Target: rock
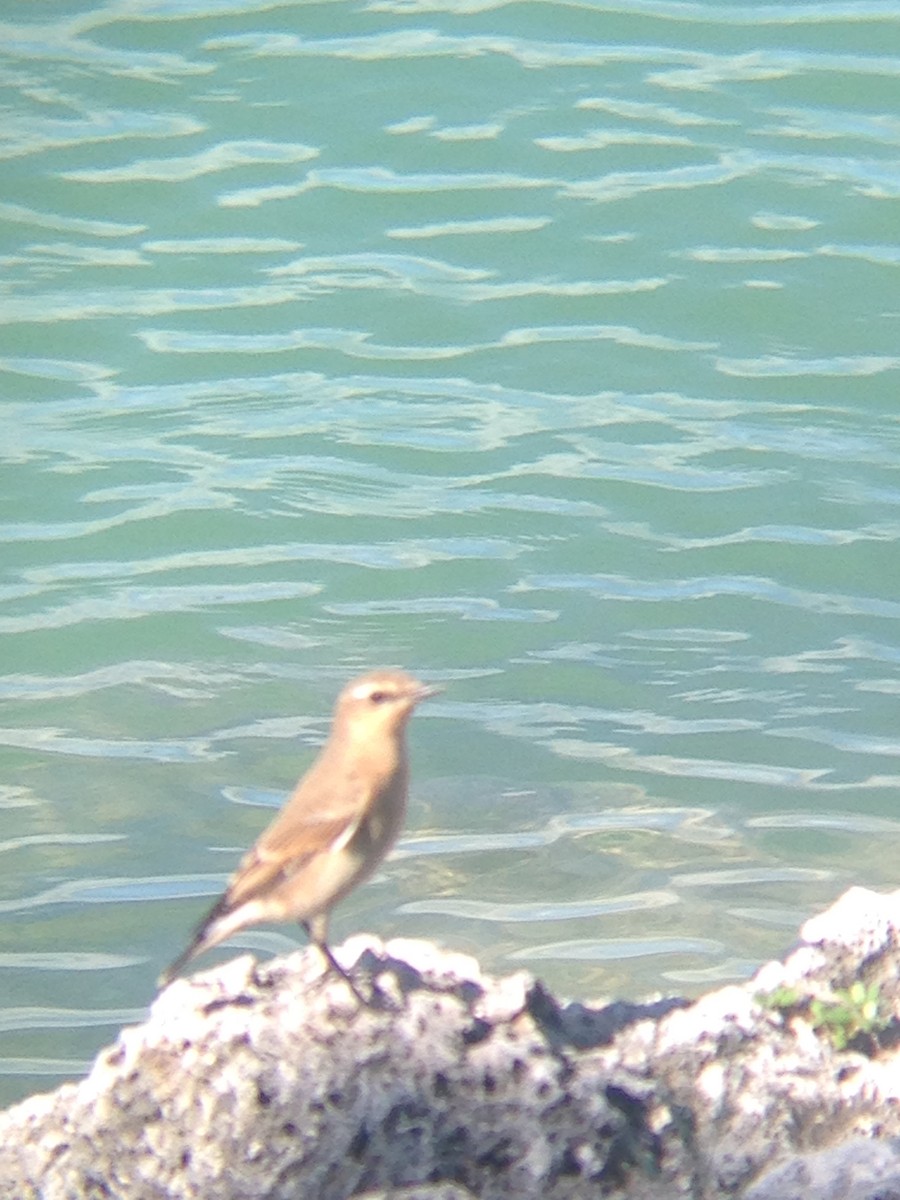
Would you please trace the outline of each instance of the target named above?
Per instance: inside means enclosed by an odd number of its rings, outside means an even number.
[[[478,1200],[467,1189],[453,1184],[424,1184],[407,1188],[389,1189],[385,1191],[373,1192],[367,1192],[356,1200]]]
[[[852,1138],[840,1145],[817,1153],[798,1156],[768,1172],[746,1194],[746,1200],[807,1200],[810,1196],[820,1200],[900,1200],[900,1146],[895,1139]]]
[[[145,1024],[125,1030],[84,1079],[0,1113],[0,1198],[11,1200],[334,1200],[366,1195],[371,1200],[595,1200],[599,1195],[637,1200],[707,1200],[726,1195],[755,1200],[872,1200],[900,1194],[900,1089],[895,1028],[900,899],[854,890],[802,930],[806,940],[782,963],[767,964],[748,985],[726,987],[693,1003],[671,998],[646,1005],[563,1003],[524,972],[499,981],[483,975],[475,960],[420,942],[354,938],[337,952],[372,1003],[363,1006],[340,978],[324,974],[313,949],[258,965],[249,955],[171,986],[155,1001]],[[869,991],[848,993],[860,981]]]

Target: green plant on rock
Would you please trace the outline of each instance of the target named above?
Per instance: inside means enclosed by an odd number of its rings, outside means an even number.
[[[757,1001],[765,1008],[782,1014],[785,1018],[796,1015],[805,1016],[816,1031],[827,1036],[836,1050],[844,1050],[858,1037],[868,1038],[875,1047],[879,1047],[879,1034],[890,1025],[891,1017],[882,1004],[879,984],[867,984],[857,980],[847,989],[837,989],[825,996],[814,997],[792,986],[783,985],[770,992],[757,994]]]
[[[762,1007],[774,1011],[783,1011],[798,1008],[804,1004],[807,998],[796,988],[785,985],[781,985],[772,991],[757,993],[756,1000]]]
[[[890,1019],[882,1010],[880,1000],[880,989],[878,984],[867,985],[858,980],[846,989],[837,989],[829,999],[813,999],[810,1004],[810,1014],[812,1026],[828,1035],[836,1049],[843,1050],[853,1039],[863,1034],[878,1044],[878,1034],[888,1026]]]

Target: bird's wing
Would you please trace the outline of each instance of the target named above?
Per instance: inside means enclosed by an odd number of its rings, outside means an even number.
[[[369,790],[351,765],[327,760],[323,755],[300,783],[281,811],[243,859],[226,892],[227,909],[234,908],[277,883],[279,876],[286,877],[297,872],[314,856],[340,847],[352,837],[366,808]]]
[[[297,871],[314,856],[345,843],[355,832],[359,813],[355,812],[338,818],[294,823],[276,823],[244,857],[228,887],[225,898],[229,911],[265,892],[282,877],[286,878]]]
[[[255,848],[267,854],[302,858],[328,849],[343,827],[350,824],[355,825],[368,807],[372,788],[355,759],[347,755],[330,753],[326,750],[302,779],[279,813],[260,837]]]

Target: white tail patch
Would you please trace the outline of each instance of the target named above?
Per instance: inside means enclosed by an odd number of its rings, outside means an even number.
[[[217,919],[206,932],[201,944],[204,949],[212,947],[229,938],[234,933],[247,926],[268,920],[273,916],[280,920],[281,914],[270,914],[264,902],[256,901],[249,901]]]

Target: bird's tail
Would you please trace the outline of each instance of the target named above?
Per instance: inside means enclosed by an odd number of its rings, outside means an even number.
[[[219,942],[229,934],[220,932],[218,927],[220,919],[228,910],[225,896],[223,895],[197,926],[186,948],[158,977],[157,985],[159,989],[166,987],[182,970],[192,958]]]
[[[191,958],[198,952],[199,942],[195,941],[189,944],[187,948],[160,974],[157,981],[157,987],[161,990],[174,980]]]

